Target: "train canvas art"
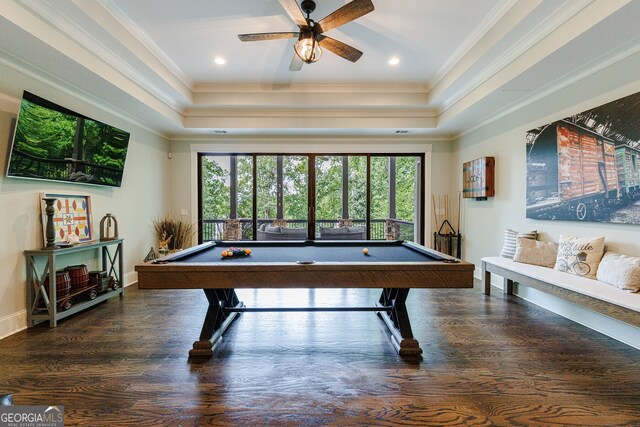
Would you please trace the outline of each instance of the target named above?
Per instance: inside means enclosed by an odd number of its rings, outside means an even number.
[[[633,224],[640,224],[640,92],[528,131],[526,135],[526,197],[526,218],[539,219],[602,222]]]

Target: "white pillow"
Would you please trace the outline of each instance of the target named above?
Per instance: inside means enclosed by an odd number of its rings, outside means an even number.
[[[534,240],[537,238],[537,231],[533,230],[525,233],[519,233],[518,231],[510,229],[506,229],[505,231],[503,247],[500,254],[501,256],[506,258],[513,259],[516,249],[516,238],[519,236],[525,237]]]
[[[630,256],[609,251],[604,254],[597,271],[597,278],[598,280],[621,289],[625,289],[634,292],[640,291],[640,258]]]
[[[561,235],[559,243],[555,269],[577,275],[595,279],[598,266],[603,256],[604,250],[604,236],[594,238],[569,236]]]
[[[527,237],[519,236],[516,239],[516,250],[513,260],[517,262],[553,268],[556,262],[558,245],[553,242],[544,242],[533,240]]]

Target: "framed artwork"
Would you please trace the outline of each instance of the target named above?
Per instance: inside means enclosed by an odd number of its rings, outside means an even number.
[[[94,240],[91,206],[91,199],[89,195],[66,194],[56,193],[41,193],[40,198],[42,219],[43,237],[43,241],[46,246],[46,218],[44,198],[55,198],[54,206],[55,210],[53,218],[55,235],[55,243],[68,242],[70,235],[75,235],[78,242],[88,242]]]
[[[527,194],[526,217],[536,219],[586,221],[631,224],[640,224],[640,92],[528,131],[526,135],[526,182]]]

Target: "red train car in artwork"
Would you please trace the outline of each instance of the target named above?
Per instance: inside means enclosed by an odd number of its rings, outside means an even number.
[[[613,140],[564,120],[561,120],[528,132],[527,151],[527,217],[541,219],[587,220],[596,221],[602,220],[600,213],[619,201],[622,192],[618,166],[616,160],[616,146]]]

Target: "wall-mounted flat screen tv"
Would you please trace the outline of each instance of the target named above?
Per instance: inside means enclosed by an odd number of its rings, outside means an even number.
[[[17,121],[7,169],[7,176],[119,187],[121,185],[130,133],[84,116],[25,91],[23,97]]]

